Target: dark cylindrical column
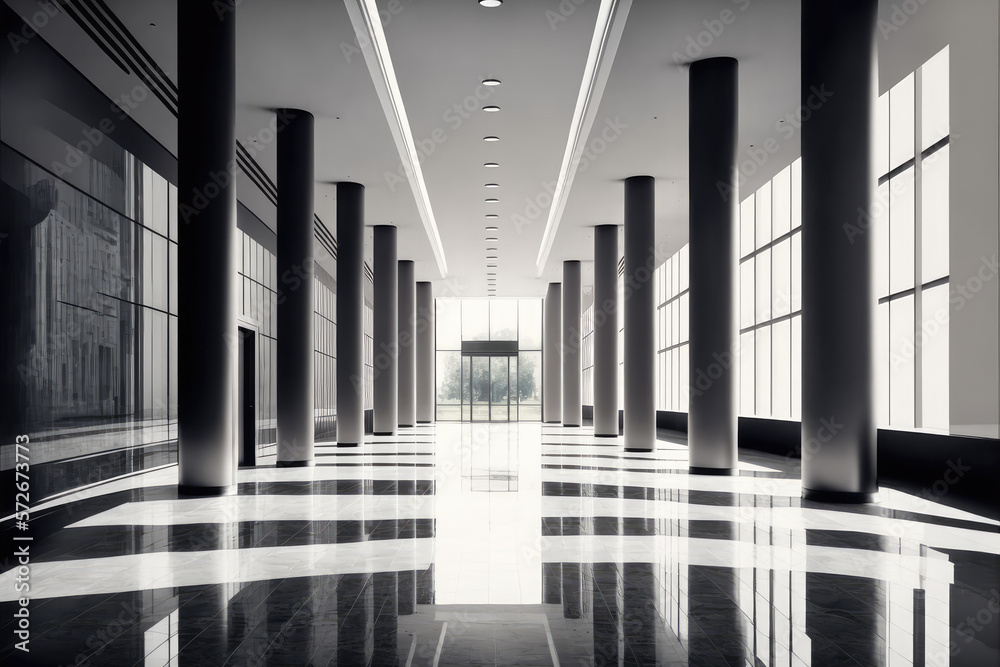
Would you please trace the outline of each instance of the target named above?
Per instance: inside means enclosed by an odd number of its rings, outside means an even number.
[[[417,372],[416,309],[416,286],[414,274],[414,261],[402,260],[398,262],[398,346],[399,350],[398,365],[398,426],[415,426],[417,419],[416,380]]]
[[[802,103],[813,113],[801,130],[802,160],[802,479],[804,496],[815,500],[872,501],[877,490],[873,351],[874,303],[871,261],[875,234],[844,234],[847,225],[856,225],[870,208],[875,184],[873,161],[874,114],[878,95],[876,29],[878,0],[854,0],[834,4],[808,0],[802,3],[801,89]]]
[[[338,253],[336,272],[337,288],[336,310],[337,322],[336,351],[337,355],[336,374],[337,446],[356,446],[364,441],[364,199],[364,187],[360,184],[344,182],[337,185],[337,231]]]
[[[418,423],[432,423],[435,419],[435,399],[436,395],[435,372],[435,316],[433,294],[433,286],[431,282],[417,282],[416,287],[417,310],[416,315],[416,419]]]
[[[276,312],[277,334],[276,384],[277,404],[277,466],[308,466],[314,464],[314,351],[313,336],[315,304],[313,295],[314,181],[314,118],[308,112],[284,108],[277,113],[287,120],[277,137],[277,241],[276,276],[295,276],[295,280],[285,286]]]
[[[235,110],[236,16],[232,7],[219,14],[211,3],[179,2],[178,7],[178,267],[178,437],[179,487],[182,492],[197,494],[232,493],[235,489],[237,457],[234,440],[233,393],[237,336],[236,263]]]
[[[582,291],[581,262],[574,260],[563,261],[562,309],[562,422],[564,426],[580,427],[582,421],[582,340],[581,317]]]
[[[618,225],[600,225],[595,228],[594,272],[593,393],[593,419],[595,435],[603,437],[617,437],[619,432],[618,385],[618,326],[617,279],[618,257]]]
[[[544,301],[543,380],[543,421],[547,423],[557,423],[561,421],[562,413],[562,343],[561,322],[562,312],[560,283],[549,283]]]
[[[709,474],[732,474],[737,467],[738,366],[733,355],[738,340],[738,186],[736,169],[738,132],[738,63],[734,58],[720,57],[695,62],[690,65],[689,92],[689,253],[690,307],[689,384],[691,391],[688,420],[689,462],[691,471]]]
[[[378,225],[374,227],[373,286],[373,430],[375,435],[392,435],[397,432],[398,420],[398,360],[399,356],[398,339],[398,280],[397,235],[396,227],[389,225]]]
[[[623,423],[625,451],[651,451],[655,448],[656,426],[655,403],[656,388],[655,303],[655,286],[652,281],[655,264],[655,180],[649,176],[635,176],[625,180],[624,253],[624,423]]]

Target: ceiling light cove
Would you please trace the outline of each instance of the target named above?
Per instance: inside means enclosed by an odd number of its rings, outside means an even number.
[[[561,167],[536,261],[536,276],[542,277],[579,164],[601,103],[606,83],[612,68],[631,5],[633,0],[601,0],[598,15],[571,125]]]
[[[434,254],[440,277],[444,279],[447,275],[447,265],[443,246],[427,190],[417,150],[392,62],[376,0],[343,0],[385,115],[404,169],[407,175],[424,229]]]

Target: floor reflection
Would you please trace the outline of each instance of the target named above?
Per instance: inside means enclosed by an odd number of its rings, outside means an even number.
[[[664,436],[655,454],[623,454],[620,443],[592,437],[592,431],[543,425],[435,425],[377,439],[350,453],[324,443],[316,469],[241,469],[238,497],[178,500],[175,471],[159,470],[50,501],[40,515],[32,551],[32,652],[28,664],[159,665],[611,665],[920,666],[997,664],[1000,659],[1000,522],[884,488],[878,506],[850,507],[802,503],[796,469],[785,461],[761,456],[742,463],[738,477],[688,477],[684,442]],[[14,569],[0,573],[0,625],[12,632]],[[24,662],[9,646],[0,655],[4,665]]]

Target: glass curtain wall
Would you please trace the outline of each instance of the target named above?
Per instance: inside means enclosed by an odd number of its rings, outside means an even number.
[[[540,299],[453,299],[437,298],[436,303],[436,345],[437,419],[441,421],[497,420],[524,421],[537,421],[541,419],[541,383],[542,361],[541,340],[542,303]],[[462,342],[517,342],[517,354],[462,354]]]

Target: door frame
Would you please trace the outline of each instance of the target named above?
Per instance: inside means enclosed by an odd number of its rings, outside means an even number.
[[[512,421],[510,417],[511,412],[510,361],[511,357],[517,358],[517,354],[494,354],[483,352],[464,355],[470,358],[468,379],[470,391],[469,399],[470,423],[508,423]],[[506,359],[507,405],[507,418],[503,420],[493,418],[493,410],[492,389],[493,385],[492,368],[492,361],[494,357]],[[475,363],[476,358],[486,359],[488,384],[489,384],[488,418],[484,420],[474,418],[474,404],[475,387],[473,382]],[[516,399],[513,403],[516,410],[517,404]]]
[[[241,317],[237,318],[237,333],[234,353],[235,357],[234,416],[234,442],[236,458],[238,467],[255,467],[257,463],[258,435],[257,426],[260,406],[259,375],[259,344],[260,340],[259,327],[255,321]],[[247,395],[244,393],[241,400],[240,389],[246,390],[247,378],[243,376],[245,367],[243,363],[245,354],[244,347],[249,339],[251,348],[249,352],[251,361],[249,365],[250,374],[249,383],[252,388],[250,396],[250,412],[245,411]]]

